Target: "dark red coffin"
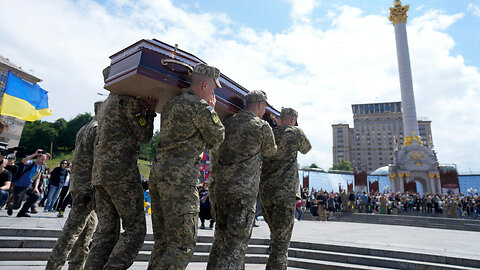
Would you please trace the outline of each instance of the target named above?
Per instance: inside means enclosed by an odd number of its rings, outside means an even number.
[[[111,56],[111,67],[109,76],[106,80],[104,88],[114,93],[125,95],[140,96],[155,96],[159,101],[156,111],[161,113],[163,105],[172,97],[180,94],[181,89],[189,86],[189,78],[192,68],[198,63],[206,63],[192,54],[191,54],[157,40],[147,40],[143,39],[135,43],[115,54]],[[244,88],[223,74],[221,74],[220,80],[222,87],[215,90],[217,100],[216,107],[217,112],[223,117],[237,112],[245,106],[244,101],[248,90]],[[275,125],[279,115],[278,111],[271,107],[267,107],[267,111],[264,117],[270,124]]]

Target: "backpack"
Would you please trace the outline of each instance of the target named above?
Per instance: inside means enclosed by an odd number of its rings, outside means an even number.
[[[31,164],[27,165],[26,165],[22,162],[18,162],[14,164],[17,166],[17,172],[13,175],[12,176],[12,182],[15,182],[19,180],[24,174],[28,172],[34,167],[34,163],[32,162]]]

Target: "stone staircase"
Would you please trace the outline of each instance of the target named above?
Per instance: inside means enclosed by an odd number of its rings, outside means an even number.
[[[289,250],[289,267],[304,269],[480,269],[480,260],[457,257],[451,257],[433,254],[399,251],[391,249],[378,249],[335,244],[327,244],[292,241]],[[0,269],[3,262],[14,264],[19,261],[36,263],[46,261],[60,231],[45,229],[22,229],[0,228]],[[269,239],[252,238],[246,256],[246,264],[266,264],[268,257],[268,251]],[[197,245],[191,262],[207,262],[213,236],[198,236]],[[148,261],[153,244],[153,238],[152,234],[147,234],[144,245],[136,259],[136,263],[144,263]]]
[[[333,221],[344,222],[352,222],[374,224],[394,225],[407,226],[430,228],[456,230],[480,232],[480,219],[459,219],[439,217],[431,217],[407,215],[379,215],[381,214],[347,213],[339,212],[334,214],[334,218]],[[305,212],[301,218],[305,220],[312,220],[312,216],[310,212]]]

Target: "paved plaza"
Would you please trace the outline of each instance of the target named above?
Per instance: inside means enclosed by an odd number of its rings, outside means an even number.
[[[453,257],[480,259],[480,253],[478,249],[478,243],[480,243],[480,233],[467,231],[435,229],[402,226],[339,222],[300,221],[295,223],[292,241],[318,243],[370,248],[431,254]],[[5,228],[39,229],[60,230],[67,218],[57,218],[55,213],[39,213],[30,218],[17,218],[13,216],[7,216],[6,210],[0,210],[0,229]],[[0,262],[0,269],[44,269],[45,262],[30,261],[26,262]],[[259,227],[253,229],[252,238],[269,238],[269,230],[267,224],[263,221],[258,221]],[[205,269],[205,263],[191,263],[187,269]],[[210,229],[199,230],[199,236],[213,236],[214,231]],[[146,269],[147,262],[136,262],[131,269]],[[264,269],[264,265],[249,264],[246,269]],[[150,215],[147,215],[147,233],[152,234]]]

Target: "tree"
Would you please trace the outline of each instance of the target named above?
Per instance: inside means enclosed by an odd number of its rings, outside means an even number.
[[[160,132],[156,131],[153,136],[151,140],[148,144],[139,143],[139,158],[153,162],[154,159],[156,154],[156,148],[158,144]]]
[[[60,135],[60,139],[64,142],[61,144],[57,146],[64,148],[62,149],[67,151],[69,150],[73,150],[75,146],[75,143],[76,135],[80,129],[81,128],[86,124],[92,120],[93,116],[89,113],[81,113],[83,114],[79,114],[74,118],[67,123],[66,127]]]
[[[311,168],[321,168],[319,166],[314,163],[313,163],[308,167]]]
[[[52,126],[56,131],[57,129],[58,134],[57,138],[53,140],[53,142],[54,150],[57,151],[59,147],[62,147],[67,144],[67,138],[63,136],[67,127],[68,122],[63,118],[58,118],[52,125]]]
[[[338,170],[349,171],[353,171],[353,169],[351,165],[351,162],[347,161],[346,161],[342,158],[339,163],[333,165],[333,167],[329,170]]]
[[[24,127],[19,145],[26,148],[25,152],[18,153],[19,156],[33,153],[37,149],[41,148],[47,151],[50,151],[51,142],[53,142],[54,148],[54,153],[61,151],[69,151],[74,150],[76,135],[80,128],[90,121],[94,117],[89,113],[83,113],[78,115],[68,122],[63,118],[57,119],[54,123],[43,121],[26,122]]]
[[[49,152],[51,142],[56,139],[58,135],[58,131],[48,122],[42,121],[35,121],[33,122],[26,122],[19,145],[26,148],[25,153],[19,153],[20,155],[33,153],[37,149],[41,148]]]

